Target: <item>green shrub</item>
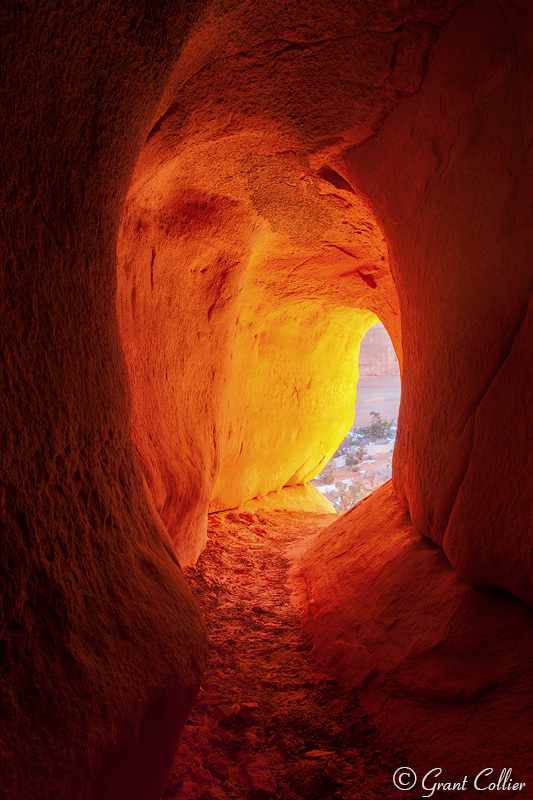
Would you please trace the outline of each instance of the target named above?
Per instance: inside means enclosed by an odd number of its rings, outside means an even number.
[[[368,441],[372,441],[383,438],[389,438],[392,433],[392,429],[395,424],[395,421],[384,420],[378,412],[373,411],[369,413],[372,418],[372,422],[370,426],[357,429],[357,433],[363,436]]]

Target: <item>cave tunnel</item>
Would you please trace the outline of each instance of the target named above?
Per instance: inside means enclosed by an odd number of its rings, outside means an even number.
[[[218,750],[218,783],[207,789],[198,777],[172,785],[173,766],[187,748],[196,713],[219,709],[214,748],[224,741],[224,709],[205,700],[207,641],[198,564],[224,552],[224,530],[252,553],[289,513],[298,542],[275,563],[288,563],[293,627],[310,641],[301,661],[321,669],[338,694],[362,710],[371,742],[390,751],[388,782],[372,797],[403,797],[394,772],[409,763],[420,779],[435,767],[444,770],[435,798],[456,797],[453,782],[467,781],[460,797],[476,796],[493,778],[507,797],[533,798],[530,707],[533,677],[531,335],[533,8],[528,0],[377,0],[226,2],[219,0],[28,1],[3,7],[1,195],[1,424],[2,627],[0,637],[0,796],[6,800],[223,800],[227,798],[359,798],[370,776],[361,770],[342,785],[321,780],[336,769],[339,744],[298,754],[292,785],[259,733],[254,744]],[[309,481],[330,458],[352,421],[359,341],[378,318],[385,325],[401,365],[402,395],[391,480],[342,515],[333,516]],[[241,748],[245,783],[227,782]],[[265,614],[262,637],[285,635]],[[257,716],[263,712],[252,703],[230,713]],[[306,784],[305,757],[321,765]],[[250,611],[262,617],[260,597]]]

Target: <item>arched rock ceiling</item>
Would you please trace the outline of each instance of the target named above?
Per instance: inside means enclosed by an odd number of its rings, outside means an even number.
[[[492,530],[490,521],[504,506],[497,492],[486,498],[487,472],[497,474],[498,466],[479,438],[482,427],[495,424],[486,393],[500,392],[494,379],[517,339],[530,291],[531,207],[525,152],[528,85],[523,79],[525,51],[519,5],[431,3],[337,4],[325,13],[320,3],[300,4],[211,4],[197,22],[164,93],[130,185],[119,252],[119,309],[133,398],[133,432],[156,503],[184,558],[194,558],[202,541],[203,515],[217,475],[216,508],[308,478],[339,439],[341,424],[348,426],[348,395],[342,390],[319,434],[315,407],[331,385],[354,379],[353,361],[359,340],[374,313],[384,321],[404,363],[401,423],[394,467],[394,484],[418,531],[440,543],[461,573],[481,583],[496,583],[529,598],[530,580],[487,556],[479,562],[480,549],[501,548],[502,536],[518,545],[524,539],[509,515]],[[333,359],[309,361],[294,336],[302,318],[313,321],[313,338],[333,336],[335,314],[350,314],[343,326],[349,346]],[[466,507],[459,521],[455,503],[468,472],[475,504],[487,510],[482,530]],[[304,445],[277,447],[290,429],[310,433]],[[269,325],[278,326],[270,350],[257,350],[257,338]],[[526,463],[520,445],[508,462]],[[270,443],[256,431],[268,422]],[[287,402],[309,392],[308,402]],[[284,340],[292,354],[281,359]],[[185,509],[187,535],[179,519]]]

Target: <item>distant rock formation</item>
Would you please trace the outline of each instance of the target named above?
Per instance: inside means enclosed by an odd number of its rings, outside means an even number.
[[[364,337],[361,343],[359,359],[359,378],[362,379],[379,376],[385,374],[394,374],[399,373],[399,367],[397,358],[390,338],[383,324],[379,322],[369,330]]]

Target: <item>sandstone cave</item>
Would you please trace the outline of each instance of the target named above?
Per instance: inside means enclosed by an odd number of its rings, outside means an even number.
[[[2,5],[1,292],[1,469],[0,798],[7,800],[212,800],[367,800],[423,796],[422,775],[442,768],[436,799],[480,797],[473,778],[488,767],[496,783],[482,796],[533,798],[532,366],[533,6],[529,0],[160,0],[22,0]],[[344,514],[336,514],[312,483],[352,423],[359,345],[366,331],[380,319],[391,337],[402,371],[402,394],[391,479]],[[395,788],[393,774],[408,764],[420,777],[413,791]]]

